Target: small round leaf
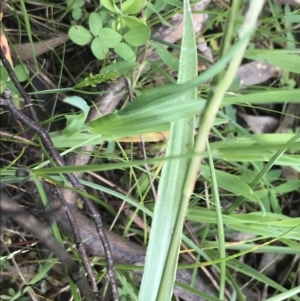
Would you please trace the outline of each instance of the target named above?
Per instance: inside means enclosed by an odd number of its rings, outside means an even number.
[[[105,46],[98,37],[94,39],[91,45],[91,49],[95,57],[100,60],[104,60],[105,59],[107,54],[109,50],[108,47]]]
[[[128,44],[124,43],[119,43],[114,49],[115,52],[122,58],[126,61],[129,62],[134,62],[136,60],[136,56],[134,52],[130,47]]]
[[[28,69],[25,65],[19,65],[21,64],[17,65],[14,69],[16,75],[19,81],[22,82],[28,79],[29,74],[29,70]]]
[[[119,44],[121,42],[122,38],[122,36],[117,32],[109,28],[101,28],[98,33],[99,34],[99,38],[103,44],[107,47],[112,48]]]
[[[94,36],[97,36],[99,31],[102,27],[102,21],[101,16],[97,13],[94,12],[90,14],[89,19],[89,28],[91,32]]]
[[[72,12],[72,18],[77,21],[81,19],[82,15],[82,9],[80,8],[75,8]]]
[[[144,26],[137,27],[130,30],[124,35],[124,38],[127,43],[137,47],[143,45],[149,40],[151,32],[150,28],[148,26],[142,25]]]
[[[82,46],[88,44],[92,39],[92,35],[89,30],[88,30],[82,26],[79,26],[77,25],[70,28],[68,33],[71,40],[76,44]]]

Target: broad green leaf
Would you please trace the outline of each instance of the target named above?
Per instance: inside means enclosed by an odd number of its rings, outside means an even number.
[[[105,59],[107,54],[109,50],[101,41],[98,37],[94,39],[91,45],[91,49],[95,57],[100,60],[104,60]]]
[[[122,38],[122,37],[119,33],[112,29],[108,28],[101,28],[98,32],[99,39],[103,44],[104,45],[109,48],[112,48],[116,46],[121,42]]]
[[[142,26],[131,29],[126,33],[123,37],[128,44],[138,47],[143,45],[149,40],[151,32],[150,27],[143,25]]]
[[[143,7],[144,3],[144,0],[127,0],[122,3],[122,8],[124,13],[129,14],[136,14],[140,12]]]
[[[132,50],[130,46],[125,43],[121,43],[114,47],[114,51],[122,58],[126,61],[129,62],[134,62],[136,60],[136,56],[133,50]]]
[[[137,17],[133,16],[124,16],[122,17],[127,26],[131,29],[138,27],[142,25],[146,25],[144,21],[141,19]]]
[[[262,62],[266,62],[270,64],[278,67],[286,71],[292,72],[295,73],[300,73],[300,58],[299,56],[295,54],[290,52],[290,51],[285,53],[281,51],[277,51],[273,49],[272,50],[252,49],[253,50],[248,50],[245,54],[245,58]]]
[[[17,77],[20,82],[27,80],[29,75],[29,69],[24,65],[19,65],[21,64],[17,65],[14,69],[15,72]]]
[[[166,48],[159,43],[155,42],[152,42],[151,44],[153,48],[154,48],[159,55],[162,60],[167,66],[176,71],[180,70],[179,69],[179,62],[178,58],[174,57]]]
[[[89,28],[91,32],[94,36],[97,36],[99,32],[99,31],[102,27],[102,21],[101,16],[97,13],[94,12],[90,14],[89,19]]]
[[[64,136],[69,137],[75,134],[81,130],[86,120],[89,110],[90,109],[85,100],[80,97],[76,96],[71,96],[73,97],[68,97],[64,99],[64,102],[74,106],[78,108],[82,111],[82,113],[70,115],[65,115],[67,122],[66,127],[62,132]]]
[[[77,25],[70,28],[68,33],[71,40],[76,44],[82,46],[87,44],[91,41],[93,37],[89,30],[88,30],[82,26],[78,25]]]

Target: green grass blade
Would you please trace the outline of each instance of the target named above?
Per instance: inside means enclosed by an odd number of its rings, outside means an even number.
[[[25,4],[24,0],[21,0],[20,2],[23,15],[26,28],[30,45],[31,45],[31,49],[33,56],[34,61],[35,63],[36,71],[40,70],[39,69],[37,59],[35,54],[35,50],[33,42],[31,28],[29,18]]]
[[[152,226],[146,260],[145,266],[145,270],[140,292],[139,299],[153,301],[164,300],[170,300],[172,295],[176,272],[179,247],[182,234],[182,228],[187,208],[188,202],[182,205],[181,198],[181,193],[187,170],[189,159],[181,159],[173,162],[165,162],[163,168],[158,191],[158,199],[154,210]],[[181,84],[197,77],[197,60],[196,45],[190,6],[189,1],[184,0],[184,24],[182,44],[178,77],[178,83]],[[192,152],[194,129],[194,117],[190,117],[178,121],[171,124],[170,137],[166,152],[166,156],[185,154]],[[195,102],[197,97],[195,88],[178,98],[178,102]]]
[[[212,156],[209,145],[208,143],[207,150],[208,148],[208,152],[209,166],[211,175],[212,183],[212,191],[213,201],[215,209],[217,221],[218,230],[219,252],[220,252],[219,257],[221,258],[225,258],[226,256],[225,243],[225,238],[223,222],[222,213],[222,207],[219,195],[218,188],[218,184],[217,177],[215,171],[214,164]],[[226,263],[225,261],[220,263],[220,274],[219,295],[219,299],[224,301],[225,297],[225,293],[226,271]]]

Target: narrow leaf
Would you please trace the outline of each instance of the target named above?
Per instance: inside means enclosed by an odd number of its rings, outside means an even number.
[[[64,102],[72,105],[78,108],[83,111],[82,113],[69,115],[65,115],[67,122],[66,128],[62,131],[64,136],[69,137],[73,135],[81,130],[86,120],[89,110],[90,109],[85,100],[84,101],[81,97],[75,96],[71,96],[73,97],[68,97],[64,99]]]

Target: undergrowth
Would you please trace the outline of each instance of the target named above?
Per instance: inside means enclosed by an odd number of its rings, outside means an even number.
[[[299,272],[300,206],[299,196],[300,146],[299,119],[300,114],[299,65],[299,8],[267,0],[260,10],[258,1],[218,1],[208,4],[204,11],[193,11],[194,14],[208,14],[200,33],[194,38],[189,5],[194,6],[198,1],[137,1],[137,12],[133,1],[126,1],[126,10],[122,11],[122,1],[104,1],[102,6],[96,1],[70,1],[66,4],[53,1],[7,1],[1,27],[7,38],[15,65],[23,66],[19,78],[34,101],[34,106],[43,125],[48,130],[55,146],[66,159],[73,154],[89,154],[89,164],[53,168],[51,159],[36,136],[2,111],[1,140],[1,189],[5,189],[13,196],[21,193],[18,184],[24,179],[17,176],[16,171],[26,169],[30,175],[22,190],[21,204],[48,223],[56,237],[77,261],[81,260],[71,237],[59,232],[49,207],[47,196],[41,183],[47,181],[59,187],[69,186],[62,174],[84,172],[83,182],[106,222],[104,227],[141,246],[148,246],[142,285],[133,272],[142,268],[123,262],[115,264],[121,300],[171,300],[176,270],[187,268],[194,273],[190,285],[180,284],[203,300],[300,300]],[[80,299],[80,295],[53,255],[43,249],[43,244],[5,216],[2,220],[0,300],[53,300]],[[97,111],[98,101],[124,76],[124,96],[113,112],[90,120],[88,115]],[[184,15],[183,35],[174,43],[149,34],[148,29],[156,30],[157,26],[174,29],[170,19],[179,13]],[[243,84],[253,73],[249,68],[242,80],[236,76],[239,67],[254,61],[261,63],[261,68],[254,71],[254,78],[259,78],[266,62],[272,66],[271,75],[264,81],[248,85]],[[38,51],[34,43],[67,34],[71,27],[82,34],[56,45],[55,49],[35,56]],[[102,294],[109,300],[109,292],[105,277],[106,268],[103,258],[89,256]],[[13,89],[15,103],[23,110],[23,103],[6,74],[1,73],[1,92],[6,87]],[[200,272],[205,285],[217,293],[206,294],[192,287]],[[104,27],[112,30],[100,41],[101,53],[97,55],[93,41]],[[207,44],[213,62],[197,48],[204,40]],[[23,61],[16,55],[19,48],[33,55]],[[84,205],[78,201],[76,205],[84,213]],[[99,28],[91,22],[102,19]],[[148,55],[151,51],[158,55],[156,59]],[[22,48],[19,44],[29,43],[29,48]],[[141,25],[145,31],[134,30]]]

